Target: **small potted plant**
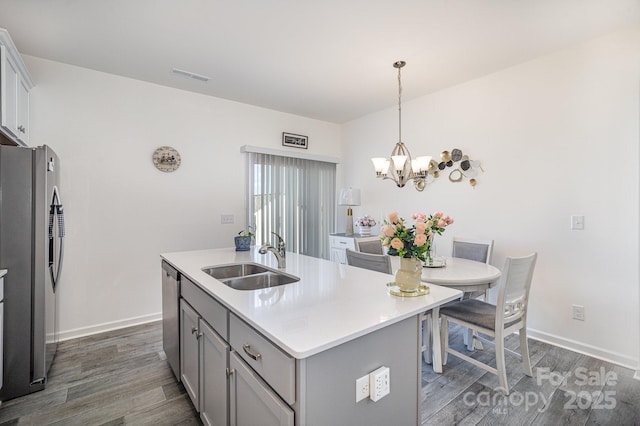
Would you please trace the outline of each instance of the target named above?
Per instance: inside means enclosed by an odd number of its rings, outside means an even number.
[[[236,251],[249,251],[251,246],[252,240],[255,234],[251,230],[251,225],[246,230],[242,229],[244,230],[239,231],[237,236],[234,237],[235,244],[236,248]]]
[[[376,221],[370,215],[364,215],[366,216],[359,217],[356,222],[356,225],[359,229],[359,234],[362,236],[369,236],[371,233],[371,228],[376,225]]]

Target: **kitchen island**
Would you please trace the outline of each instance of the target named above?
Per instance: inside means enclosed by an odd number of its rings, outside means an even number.
[[[228,416],[231,424],[269,424],[270,416],[275,424],[313,425],[330,424],[382,424],[410,425],[419,423],[421,375],[421,325],[424,312],[459,297],[460,291],[431,285],[429,295],[407,298],[389,295],[385,284],[393,280],[393,276],[288,252],[284,273],[301,278],[298,282],[264,289],[248,291],[234,289],[204,272],[207,267],[238,263],[258,263],[278,271],[276,258],[270,252],[262,256],[257,249],[241,253],[230,248],[161,254],[163,259],[181,273],[181,361],[181,378],[205,424],[213,416]],[[390,393],[375,402],[368,397],[356,403],[356,381],[381,367],[389,368]],[[208,351],[219,359],[215,369],[202,362],[208,341],[215,350]],[[198,357],[190,356],[190,336],[198,339]],[[209,375],[218,376],[215,386],[205,386]],[[190,380],[185,374],[195,376],[197,370],[200,380]],[[185,362],[188,355],[196,361]]]

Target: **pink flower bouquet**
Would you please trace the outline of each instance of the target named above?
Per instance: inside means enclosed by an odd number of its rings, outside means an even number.
[[[397,212],[390,213],[388,218],[381,227],[382,241],[383,246],[388,247],[387,254],[394,256],[398,256],[407,258],[416,257],[422,261],[426,261],[425,256],[429,249],[434,234],[441,235],[447,226],[453,223],[453,219],[439,211],[427,217],[424,213],[413,213],[412,218],[416,223],[411,226],[406,225],[404,218],[399,217]]]

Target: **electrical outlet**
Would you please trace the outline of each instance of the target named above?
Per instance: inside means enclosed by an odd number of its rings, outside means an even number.
[[[356,380],[356,403],[368,397],[370,393],[369,374]]]
[[[221,217],[221,224],[233,224],[234,222],[234,215],[232,214],[222,214]]]
[[[389,368],[383,366],[371,373],[369,375],[370,399],[374,401],[374,402],[379,400],[385,396],[390,393],[390,372]]]
[[[584,321],[585,321],[585,310],[584,306],[578,305],[572,305],[572,314],[573,314],[572,318],[577,320]]]

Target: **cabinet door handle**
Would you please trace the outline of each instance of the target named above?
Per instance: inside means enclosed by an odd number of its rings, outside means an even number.
[[[229,368],[227,368],[226,371],[226,375],[228,378],[232,376],[233,376],[234,372],[235,374],[235,369]]]
[[[19,127],[18,125],[18,130],[23,133],[25,133],[25,127],[21,125]]]
[[[194,334],[196,334],[198,330],[197,327],[192,327],[191,333]]]
[[[196,338],[199,339],[203,336],[203,332],[199,332],[196,334]]]
[[[258,360],[261,359],[261,355],[262,354],[258,353],[255,354],[251,352],[251,346],[248,344],[244,344],[243,347],[244,352],[250,357],[254,360]]]

